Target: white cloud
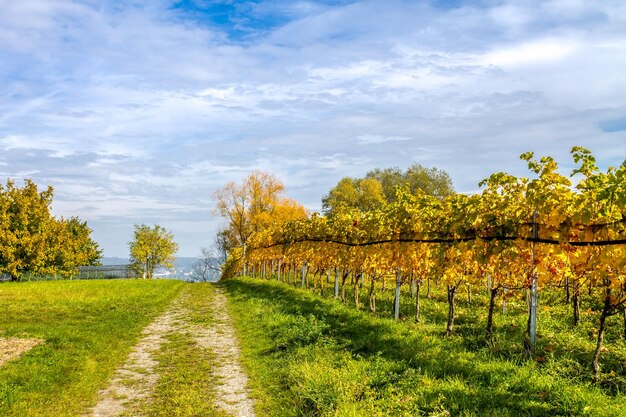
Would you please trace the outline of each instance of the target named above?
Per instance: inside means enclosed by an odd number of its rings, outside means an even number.
[[[358,138],[361,144],[367,145],[370,144],[378,144],[394,142],[405,142],[410,140],[413,138],[407,137],[388,136],[374,135],[359,135]]]
[[[511,47],[498,48],[488,53],[483,57],[482,61],[484,65],[492,65],[504,67],[512,67],[553,64],[559,62],[575,53],[578,48],[574,42],[569,40],[551,39],[542,39],[516,45]]]
[[[492,7],[465,6],[441,11],[424,3],[395,0],[356,1],[351,4],[330,6],[308,1],[291,2],[267,1],[237,6],[251,18],[236,24],[248,34],[240,41],[218,28],[169,8],[171,1],[25,0],[5,3],[0,18],[0,162],[2,178],[33,177],[38,183],[56,186],[55,212],[68,216],[76,214],[92,222],[108,254],[124,255],[127,238],[115,238],[137,222],[162,222],[176,226],[187,255],[208,242],[218,220],[210,219],[212,191],[227,181],[238,181],[253,169],[266,169],[284,179],[290,193],[312,209],[319,208],[321,196],[343,176],[360,176],[374,167],[405,166],[415,162],[447,169],[461,192],[476,189],[476,182],[495,170],[506,170],[525,175],[525,167],[516,157],[529,149],[567,161],[569,146],[580,143],[597,152],[601,164],[621,162],[624,154],[624,132],[604,133],[598,127],[598,121],[623,117],[626,112],[626,80],[618,69],[626,67],[626,6],[623,2],[563,1],[503,1]],[[277,16],[280,26],[255,29],[251,22]]]

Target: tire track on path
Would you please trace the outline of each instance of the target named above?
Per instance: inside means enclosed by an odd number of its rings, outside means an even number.
[[[196,334],[196,340],[199,345],[213,350],[217,358],[214,370],[219,379],[215,387],[217,407],[237,417],[255,417],[253,402],[250,397],[250,392],[248,388],[248,378],[243,369],[240,362],[240,351],[232,321],[227,309],[227,299],[223,289],[216,287],[214,295],[211,301],[211,315],[215,324],[210,328],[203,329]]]
[[[231,319],[227,311],[227,299],[224,291],[220,287],[215,287],[212,295],[207,302],[206,308],[201,308],[214,320],[210,326],[204,326],[188,322],[192,315],[186,301],[190,298],[189,290],[183,290],[182,294],[175,299],[165,311],[143,330],[141,339],[133,348],[124,364],[116,370],[107,388],[99,391],[97,404],[85,412],[83,417],[115,417],[129,412],[137,416],[142,416],[141,410],[136,409],[137,405],[149,401],[155,385],[159,379],[157,355],[169,336],[175,333],[190,333],[198,345],[213,352],[216,360],[212,365],[217,382],[212,388],[215,406],[235,417],[255,417],[253,405],[247,385],[248,379],[240,363],[240,350]]]

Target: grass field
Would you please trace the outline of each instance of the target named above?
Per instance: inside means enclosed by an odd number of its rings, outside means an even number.
[[[569,313],[559,300],[560,294],[542,294],[538,350],[533,360],[523,355],[522,340],[526,318],[523,303],[510,301],[506,315],[499,311],[495,320],[496,332],[493,344],[484,342],[485,296],[475,293],[472,307],[459,295],[457,325],[453,337],[443,338],[446,316],[445,294],[434,293],[431,300],[422,298],[421,323],[410,321],[412,301],[405,294],[403,308],[406,320],[396,323],[391,320],[391,291],[379,296],[379,314],[374,315],[332,299],[329,290],[323,295],[272,282],[240,278],[224,283],[230,295],[230,308],[242,341],[245,364],[249,370],[260,415],[265,416],[626,416],[626,404],[623,363],[626,353],[619,318],[613,318],[607,340],[607,351],[603,355],[604,376],[599,386],[592,385],[589,368],[593,343],[593,314],[587,314],[577,329],[568,325]]]
[[[595,315],[586,310],[578,327],[569,326],[570,313],[557,293],[542,292],[538,349],[533,359],[523,355],[522,340],[526,317],[523,301],[509,300],[506,315],[499,309],[495,319],[495,338],[491,344],[484,343],[485,295],[475,289],[472,306],[459,294],[458,313],[454,336],[443,338],[446,316],[445,294],[434,292],[432,299],[422,298],[421,322],[411,320],[413,302],[408,294],[403,294],[403,321],[391,321],[391,290],[379,294],[377,314],[355,309],[353,300],[344,304],[332,298],[331,288],[316,293],[273,282],[241,278],[222,283],[229,296],[229,309],[241,339],[244,365],[248,369],[259,416],[625,416],[626,354],[621,317],[612,317],[602,360],[603,375],[599,385],[592,385],[589,367],[593,347]],[[38,338],[45,342],[0,368],[0,416],[78,416],[95,403],[98,390],[104,387],[140,337],[141,330],[169,305],[176,296],[183,296],[184,321],[177,331],[168,335],[156,354],[158,378],[151,395],[129,409],[126,415],[163,416],[224,416],[212,406],[215,356],[196,342],[194,328],[211,326],[212,320],[209,305],[215,292],[213,284],[185,284],[177,281],[111,280],[103,281],[64,281],[0,284],[0,337]]]
[[[130,349],[139,338],[142,328],[167,306],[172,298],[178,294],[185,284],[177,281],[108,280],[104,281],[60,281],[0,284],[0,337],[14,336],[43,339],[44,343],[0,368],[0,415],[20,417],[31,416],[66,416],[81,415],[85,408],[95,403],[97,391],[105,385],[116,367],[123,362]]]

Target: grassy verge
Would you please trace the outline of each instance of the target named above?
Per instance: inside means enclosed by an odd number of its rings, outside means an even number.
[[[123,362],[131,347],[139,338],[142,328],[163,310],[184,284],[178,281],[105,280],[101,281],[61,281],[0,284],[0,297],[2,308],[0,316],[0,336],[29,337],[43,339],[44,343],[17,359],[0,368],[0,416],[63,416],[80,415],[83,410],[94,403],[99,389],[105,386],[116,367]]]
[[[125,415],[132,416],[137,414],[147,417],[193,417],[197,416],[210,417],[218,417],[227,415],[214,406],[214,395],[213,386],[217,383],[217,378],[213,372],[213,366],[215,359],[215,355],[207,349],[199,345],[194,338],[194,331],[196,327],[206,327],[211,325],[212,320],[208,306],[214,293],[214,287],[210,284],[195,284],[186,287],[183,294],[185,309],[184,324],[179,331],[169,335],[156,356],[158,364],[155,370],[159,377],[152,395],[140,404],[128,411]]]
[[[582,365],[586,360],[588,339],[584,326],[572,331],[558,314],[553,316],[549,310],[542,311],[541,355],[532,360],[523,358],[521,343],[524,321],[523,308],[511,301],[508,313],[499,315],[496,322],[498,334],[493,344],[487,345],[482,339],[483,311],[459,301],[459,316],[456,335],[448,338],[442,337],[445,320],[445,304],[436,299],[442,294],[433,294],[433,300],[423,302],[422,322],[417,324],[410,321],[395,323],[387,318],[356,310],[351,306],[281,284],[249,279],[236,279],[224,283],[230,297],[230,308],[241,338],[245,364],[249,371],[259,414],[265,416],[600,416],[626,416],[625,398],[620,389],[592,386]],[[623,343],[614,340],[610,346],[619,352],[614,358],[623,357]],[[381,300],[382,316],[388,315],[385,300]]]

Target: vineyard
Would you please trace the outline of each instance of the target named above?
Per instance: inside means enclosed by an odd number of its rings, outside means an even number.
[[[583,310],[594,317],[595,328],[589,336],[595,342],[589,365],[594,383],[600,380],[601,353],[607,350],[603,345],[610,316],[623,315],[623,338],[626,336],[626,165],[601,171],[589,151],[575,146],[571,153],[576,167],[569,178],[558,172],[558,165],[550,156],[536,160],[531,152],[522,156],[534,178],[520,178],[504,173],[493,174],[480,184],[485,190],[475,195],[458,194],[442,199],[398,188],[394,200],[376,209],[364,212],[346,207],[327,216],[315,214],[305,219],[274,223],[252,234],[246,245],[232,253],[226,271],[238,271],[258,277],[283,281],[314,289],[332,286],[334,296],[346,301],[349,284],[355,308],[361,308],[363,291],[370,311],[377,312],[376,302],[379,291],[394,291],[394,318],[400,318],[400,296],[403,285],[411,288],[414,321],[420,321],[420,297],[429,297],[434,290],[444,293],[447,304],[446,337],[454,334],[458,293],[466,291],[471,304],[472,292],[487,291],[487,301],[474,306],[485,310],[484,343],[489,345],[498,329],[494,329],[494,313],[498,304],[506,305],[507,300],[525,300],[528,313],[523,349],[530,355],[537,355],[537,328],[541,328],[538,312],[542,292],[561,293],[563,302],[570,306],[570,326],[579,326]],[[606,371],[625,373],[622,367]]]

